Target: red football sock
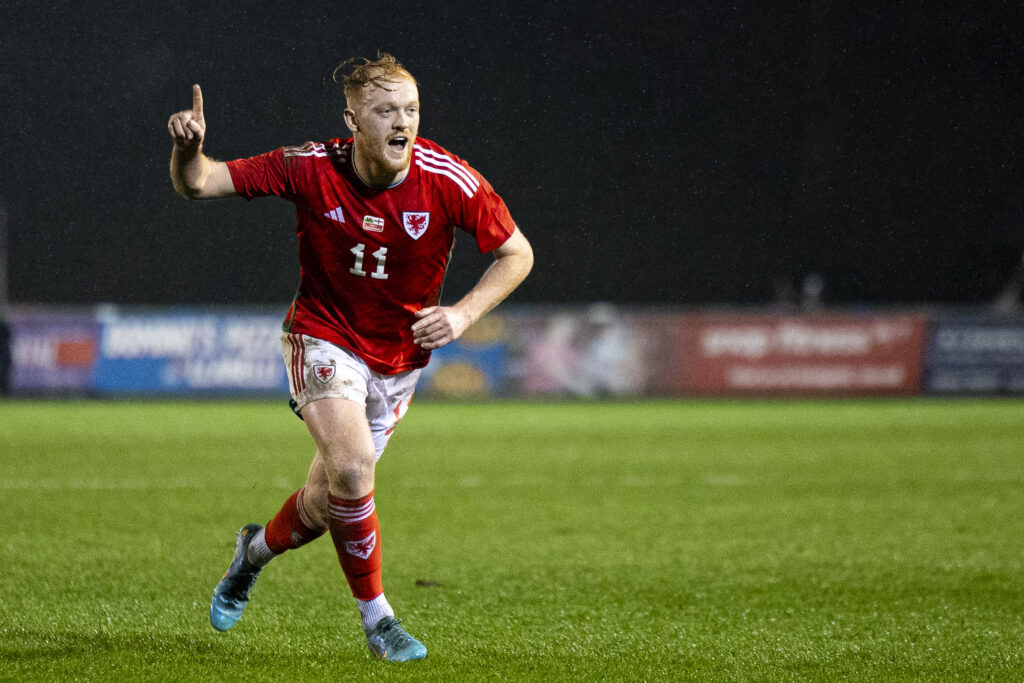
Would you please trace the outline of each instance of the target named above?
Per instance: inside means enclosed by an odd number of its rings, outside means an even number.
[[[354,596],[361,600],[371,600],[383,592],[382,581],[379,521],[375,509],[372,491],[367,495],[354,501],[329,497],[329,520],[328,524],[341,566]]]
[[[316,539],[324,533],[326,529],[313,529],[303,521],[301,506],[305,488],[301,488],[290,496],[273,519],[268,522],[265,528],[265,541],[270,550],[277,554],[283,553],[287,550],[297,548]]]

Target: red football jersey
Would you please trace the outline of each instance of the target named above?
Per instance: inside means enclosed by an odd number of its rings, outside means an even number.
[[[296,204],[300,277],[300,284],[283,329],[323,339],[354,351],[376,372],[391,374],[427,365],[430,353],[413,343],[411,327],[416,320],[414,312],[426,307],[437,306],[457,227],[473,235],[482,254],[501,246],[516,228],[506,206],[486,180],[466,163],[429,140],[415,139],[410,169],[402,182],[385,189],[369,187],[356,175],[351,158],[352,138],[342,142],[342,158],[337,162],[328,157],[325,143],[308,142],[298,147],[283,147],[259,156],[227,162],[236,193],[247,199],[275,194]]]

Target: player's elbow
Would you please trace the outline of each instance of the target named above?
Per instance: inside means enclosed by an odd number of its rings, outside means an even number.
[[[186,199],[193,200],[197,200],[202,198],[202,192],[201,188],[190,187],[183,184],[175,183],[174,186],[178,195]]]
[[[532,247],[528,240],[517,230],[512,239],[510,239],[511,244],[506,243],[507,255],[512,258],[517,270],[521,274],[521,279],[526,277],[532,269],[534,262],[534,255]]]
[[[520,254],[521,263],[520,267],[524,279],[531,271],[534,263],[534,255],[532,247],[527,241],[524,248]]]
[[[200,161],[190,164],[184,164],[172,157],[170,176],[174,187],[178,194],[187,199],[193,200],[218,198],[232,195],[234,188],[227,167],[223,162],[214,162],[205,157],[200,157]]]
[[[184,181],[176,181],[174,184],[175,189],[180,196],[190,200],[201,200],[218,198],[226,195],[226,192],[220,192],[208,182],[196,183],[191,183]]]
[[[203,183],[192,181],[184,174],[180,173],[176,173],[173,166],[170,175],[172,184],[177,194],[186,199],[194,200],[202,198],[203,188]]]

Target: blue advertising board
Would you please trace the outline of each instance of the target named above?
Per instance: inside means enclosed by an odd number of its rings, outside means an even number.
[[[470,397],[479,398],[506,395],[508,391],[508,333],[510,328],[504,315],[490,314],[481,319],[467,330],[458,340],[432,352],[430,362],[422,371],[417,390],[420,395],[440,397]]]
[[[70,313],[33,307],[19,310],[11,318],[14,391],[21,395],[52,394],[120,396],[141,395],[184,395],[288,397],[289,388],[281,350],[280,313],[208,312],[192,309],[139,312],[108,307]],[[419,383],[423,395],[453,396],[491,396],[504,394],[507,374],[505,324],[499,316],[489,316],[466,332],[463,338],[435,352]]]
[[[281,356],[279,315],[208,314],[187,311],[168,314],[115,314],[102,316],[100,351],[94,371],[93,386],[97,392],[117,394],[132,393],[265,394],[288,395],[287,378]]]
[[[924,392],[931,394],[1024,394],[1024,318],[994,318],[938,318],[931,321],[925,355]]]
[[[82,393],[91,390],[101,327],[92,314],[55,311],[19,310],[12,313],[9,321],[11,332],[11,390],[18,393]]]

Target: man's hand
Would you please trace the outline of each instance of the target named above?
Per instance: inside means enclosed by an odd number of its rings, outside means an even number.
[[[177,192],[188,199],[210,199],[236,195],[227,164],[208,158],[202,150],[206,127],[203,111],[203,97],[200,87],[197,83],[193,88],[193,108],[172,114],[168,122],[168,130],[174,143],[171,154],[170,171],[171,180]]]
[[[191,151],[197,151],[201,146],[205,136],[206,126],[203,111],[203,96],[199,85],[195,84],[192,89],[193,99],[192,108],[178,112],[172,115],[168,122],[168,130],[176,147]]]
[[[466,329],[502,301],[528,275],[533,263],[532,248],[517,226],[505,242],[493,251],[495,260],[472,289],[454,305],[449,307],[437,306],[425,308],[414,313],[419,320],[412,325],[413,341],[425,350],[435,350],[459,338]]]
[[[414,313],[419,319],[411,328],[414,336],[413,341],[425,350],[435,350],[459,338],[471,323],[469,316],[454,307],[433,306],[425,308]]]

